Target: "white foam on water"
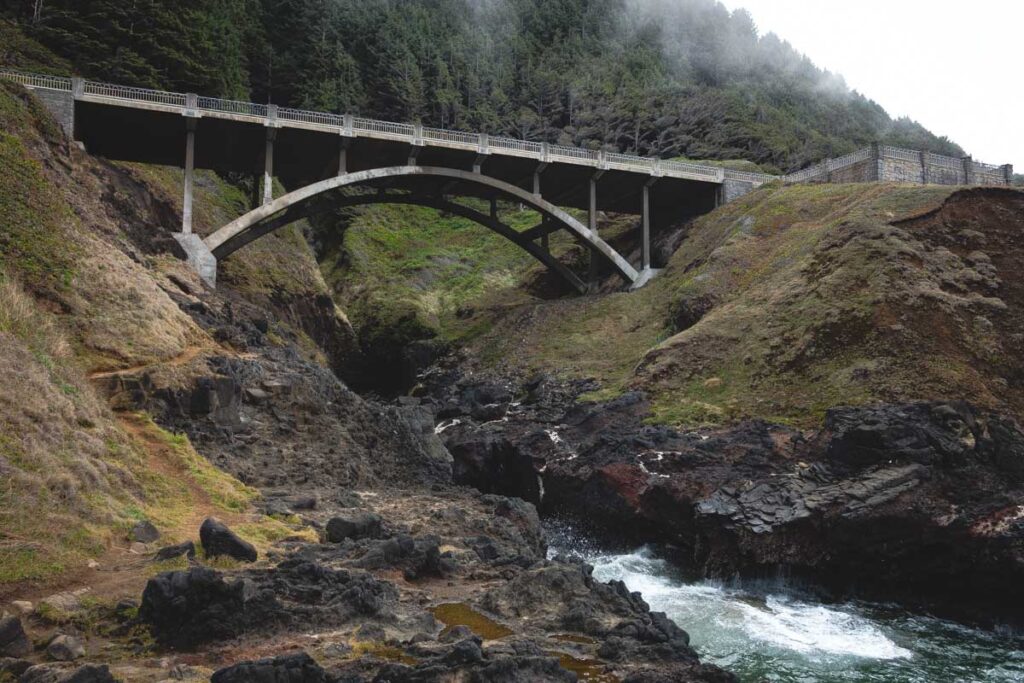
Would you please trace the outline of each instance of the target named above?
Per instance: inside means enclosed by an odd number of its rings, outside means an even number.
[[[645,551],[624,555],[606,555],[587,558],[595,567],[595,577],[605,581],[615,579],[623,580],[632,591],[639,591],[654,611],[663,611],[690,632],[695,647],[714,639],[714,649],[721,652],[754,651],[767,647],[792,653],[808,659],[823,662],[858,658],[880,660],[911,658],[913,653],[893,642],[870,619],[838,607],[805,603],[792,598],[773,595],[761,599],[710,584],[687,584],[669,578],[667,565]]]

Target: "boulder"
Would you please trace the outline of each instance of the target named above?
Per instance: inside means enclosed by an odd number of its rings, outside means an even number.
[[[26,616],[32,613],[34,609],[33,603],[29,601],[20,601],[16,600],[11,602],[11,605],[17,615]]]
[[[357,510],[343,512],[329,520],[326,526],[328,540],[333,543],[339,543],[347,539],[379,538],[382,533],[382,517],[373,513]]]
[[[443,577],[455,570],[455,562],[448,555],[440,552],[438,539],[432,536],[416,538],[405,535],[399,535],[390,539],[378,542],[354,564],[362,569],[375,570],[393,567],[402,568],[405,578],[410,581],[429,576],[436,577]]]
[[[155,553],[154,561],[168,561],[183,556],[192,559],[195,557],[195,547],[193,541],[185,541],[183,543],[162,548]]]
[[[141,520],[131,530],[129,535],[130,541],[147,544],[154,542],[160,538],[160,533],[152,523],[147,520]]]
[[[75,637],[67,635],[59,635],[51,641],[47,647],[47,654],[53,659],[59,661],[73,661],[85,656],[86,653],[84,645]]]
[[[250,632],[278,632],[296,626],[306,629],[316,626],[331,627],[354,622],[365,623],[367,617],[378,617],[384,621],[393,618],[398,599],[397,589],[391,584],[362,573],[354,574],[293,557],[270,569],[253,569],[229,580],[221,573],[206,567],[195,567],[185,571],[167,572],[150,579],[144,591],[139,613],[140,620],[149,625],[158,644],[181,649],[191,649],[204,643],[234,638]]]
[[[303,652],[249,662],[241,663],[215,671],[211,679],[211,683],[326,683],[328,679],[325,671],[307,654]]]
[[[18,683],[120,683],[112,675],[106,665],[99,666],[87,665],[75,668],[70,668],[66,665],[45,664],[33,666],[26,670],[18,680]]]
[[[29,654],[32,650],[32,646],[18,617],[9,616],[0,619],[0,656],[16,658]]]
[[[212,517],[205,519],[200,528],[200,540],[207,557],[227,556],[243,562],[255,562],[257,558],[257,551],[252,544],[242,539],[218,519]]]
[[[203,567],[198,567],[182,572],[167,572],[150,579],[144,590],[139,611],[140,620],[149,624],[158,643],[181,648],[190,648],[202,643],[234,637],[242,632],[244,626],[240,621],[246,611],[247,587],[243,580],[226,581],[218,571]]]
[[[33,665],[30,661],[14,658],[0,657],[0,681],[7,680],[15,680]]]

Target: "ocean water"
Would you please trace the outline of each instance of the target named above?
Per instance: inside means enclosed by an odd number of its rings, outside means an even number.
[[[787,683],[871,682],[898,683],[992,683],[1024,682],[1024,635],[985,631],[884,605],[864,603],[822,604],[779,588],[729,587],[712,583],[692,583],[682,580],[672,567],[647,548],[628,553],[606,553],[563,540],[552,543],[552,553],[580,554],[595,567],[595,577],[602,580],[622,579],[631,590],[641,592],[654,611],[663,611],[691,635],[691,644],[704,660],[727,668],[745,682],[768,681]]]

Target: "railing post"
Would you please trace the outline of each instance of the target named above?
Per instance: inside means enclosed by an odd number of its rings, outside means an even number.
[[[194,165],[195,136],[198,120],[194,118],[187,118],[186,123],[186,139],[183,206],[182,215],[182,232],[188,234],[192,232],[193,197]]]
[[[550,146],[548,142],[541,142],[541,161],[546,164],[550,162]]]
[[[342,135],[348,138],[355,137],[354,128],[354,116],[350,114],[345,114],[343,117],[343,128]]]
[[[193,93],[187,93],[186,95],[184,115],[190,117],[198,117],[198,95]]]
[[[276,127],[278,119],[278,105],[271,104],[267,106],[267,120],[265,125],[272,127]]]
[[[1005,180],[1007,186],[1013,186],[1013,164],[1005,164],[1003,168]]]
[[[71,81],[72,85],[72,94],[74,99],[81,99],[84,95],[86,82],[84,78],[78,77],[72,77]]]
[[[413,123],[413,140],[412,144],[415,146],[423,146],[424,144],[423,127],[422,123]]]
[[[663,177],[663,172],[661,163],[661,159],[657,158],[653,158],[651,161],[651,170],[650,172],[652,176],[659,177]]]
[[[483,133],[478,136],[478,154],[482,155],[486,155],[490,154],[490,141],[488,133]]]

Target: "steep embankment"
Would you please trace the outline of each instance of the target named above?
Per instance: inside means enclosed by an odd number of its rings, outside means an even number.
[[[35,99],[16,86],[0,89],[0,222],[0,367],[6,379],[0,395],[0,569],[0,679],[109,682],[184,679],[234,681],[303,676],[302,680],[431,680],[440,677],[519,681],[571,681],[574,671],[598,681],[657,676],[689,681],[731,680],[717,667],[701,665],[685,632],[620,585],[596,582],[584,565],[545,561],[545,535],[533,505],[451,486],[451,458],[434,432],[433,412],[412,401],[389,407],[362,400],[331,372],[359,360],[345,316],[331,301],[309,247],[295,228],[266,238],[223,264],[221,285],[212,292],[187,268],[170,233],[179,226],[178,171],[107,163],[69,143]],[[202,234],[245,208],[246,189],[205,174],[198,181],[196,224]],[[279,659],[228,666],[278,654]]]
[[[1020,269],[1024,261],[1017,236],[1022,232],[1024,195],[1015,191],[888,185],[837,185],[763,189],[692,223],[661,277],[639,292],[509,307],[479,305],[466,325],[489,330],[469,343],[476,366],[520,376],[543,370],[567,378],[597,378],[605,396],[640,388],[651,396],[656,421],[685,425],[718,424],[751,416],[809,426],[819,422],[825,409],[835,405],[955,397],[1019,414],[1024,405],[1020,382]]]
[[[472,342],[457,383],[451,370],[428,377],[429,395],[439,404],[457,479],[500,493],[521,495],[549,513],[572,516],[596,533],[624,542],[657,541],[673,544],[681,565],[698,577],[802,578],[836,596],[862,595],[911,603],[976,620],[1019,622],[1020,578],[1024,560],[1024,515],[1019,503],[1024,482],[1024,431],[1020,428],[1023,353],[1021,341],[1024,192],[1003,189],[853,185],[762,189],[691,224],[664,273],[640,292],[477,309],[493,327]]]

